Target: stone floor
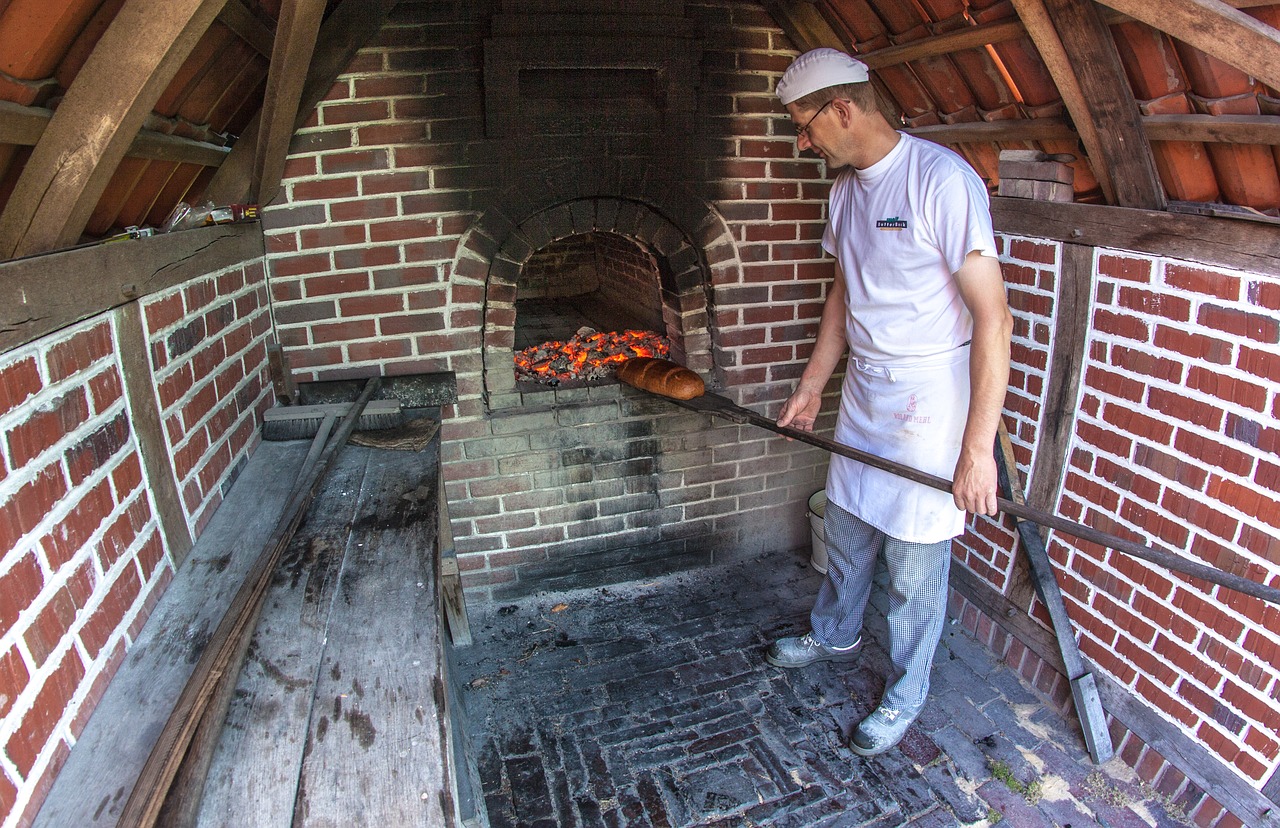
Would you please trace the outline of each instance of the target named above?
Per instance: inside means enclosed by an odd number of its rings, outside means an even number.
[[[901,826],[1006,825],[1014,828],[1108,826],[1185,826],[1174,805],[1138,782],[1118,758],[1099,768],[1090,762],[1075,720],[1061,717],[956,624],[948,625],[936,658],[930,704],[899,747],[874,759],[862,759],[843,746],[848,732],[877,703],[886,670],[883,589],[877,590],[864,657],[853,665],[817,664],[791,672],[769,667],[762,657],[769,640],[807,630],[807,611],[821,579],[797,553],[779,553],[759,560],[727,564],[648,582],[533,596],[512,604],[471,607],[474,644],[455,653],[491,826]]]

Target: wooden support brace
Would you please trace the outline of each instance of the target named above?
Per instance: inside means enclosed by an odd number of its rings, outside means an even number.
[[[1033,574],[1036,591],[1049,613],[1072,692],[1073,700],[1090,756],[1097,765],[1112,759],[1114,751],[1100,699],[1093,676],[1086,668],[1080,654],[1062,596],[1038,524],[1013,517],[1026,556]],[[1015,485],[1017,470],[1008,433],[1002,421],[999,428],[996,458],[1000,485],[1005,497],[1019,503],[1025,503],[1021,485]]]
[[[438,495],[440,574],[441,593],[447,624],[452,642],[456,646],[470,646],[472,640],[456,556],[443,474],[441,470],[438,480]]]

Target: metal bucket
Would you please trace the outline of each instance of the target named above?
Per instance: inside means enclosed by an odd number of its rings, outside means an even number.
[[[824,519],[827,500],[825,489],[814,493],[808,500],[807,514],[811,529],[811,536],[812,550],[810,566],[820,573],[826,574],[828,560],[825,539]]]

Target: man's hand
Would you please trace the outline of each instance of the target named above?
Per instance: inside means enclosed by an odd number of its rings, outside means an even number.
[[[995,515],[997,511],[996,495],[997,491],[997,472],[994,457],[991,452],[976,454],[962,451],[953,476],[953,500],[958,509],[977,514]]]
[[[776,422],[778,426],[789,426],[798,430],[812,432],[821,406],[821,395],[802,386],[797,389],[784,405],[781,413]]]

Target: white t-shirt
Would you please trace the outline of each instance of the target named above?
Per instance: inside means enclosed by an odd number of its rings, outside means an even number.
[[[946,352],[968,342],[972,334],[972,319],[959,294],[953,275],[971,250],[993,257],[997,256],[985,185],[966,161],[949,149],[903,133],[894,148],[882,159],[866,169],[842,171],[831,188],[828,223],[822,246],[837,258],[845,275],[849,310],[846,325],[850,354],[876,363],[892,365]]]
[[[969,165],[948,149],[904,134],[887,156],[867,169],[842,171],[830,196],[830,221],[822,243],[840,262],[847,284],[846,331],[850,352],[835,435],[838,442],[949,480],[958,458],[967,415],[969,392],[968,349],[963,347],[972,337],[973,319],[960,296],[954,275],[972,250],[995,257],[996,252],[985,187]],[[896,539],[921,543],[936,543],[963,532],[965,513],[955,507],[950,494],[884,472],[836,454],[831,459],[827,483],[828,500]]]

